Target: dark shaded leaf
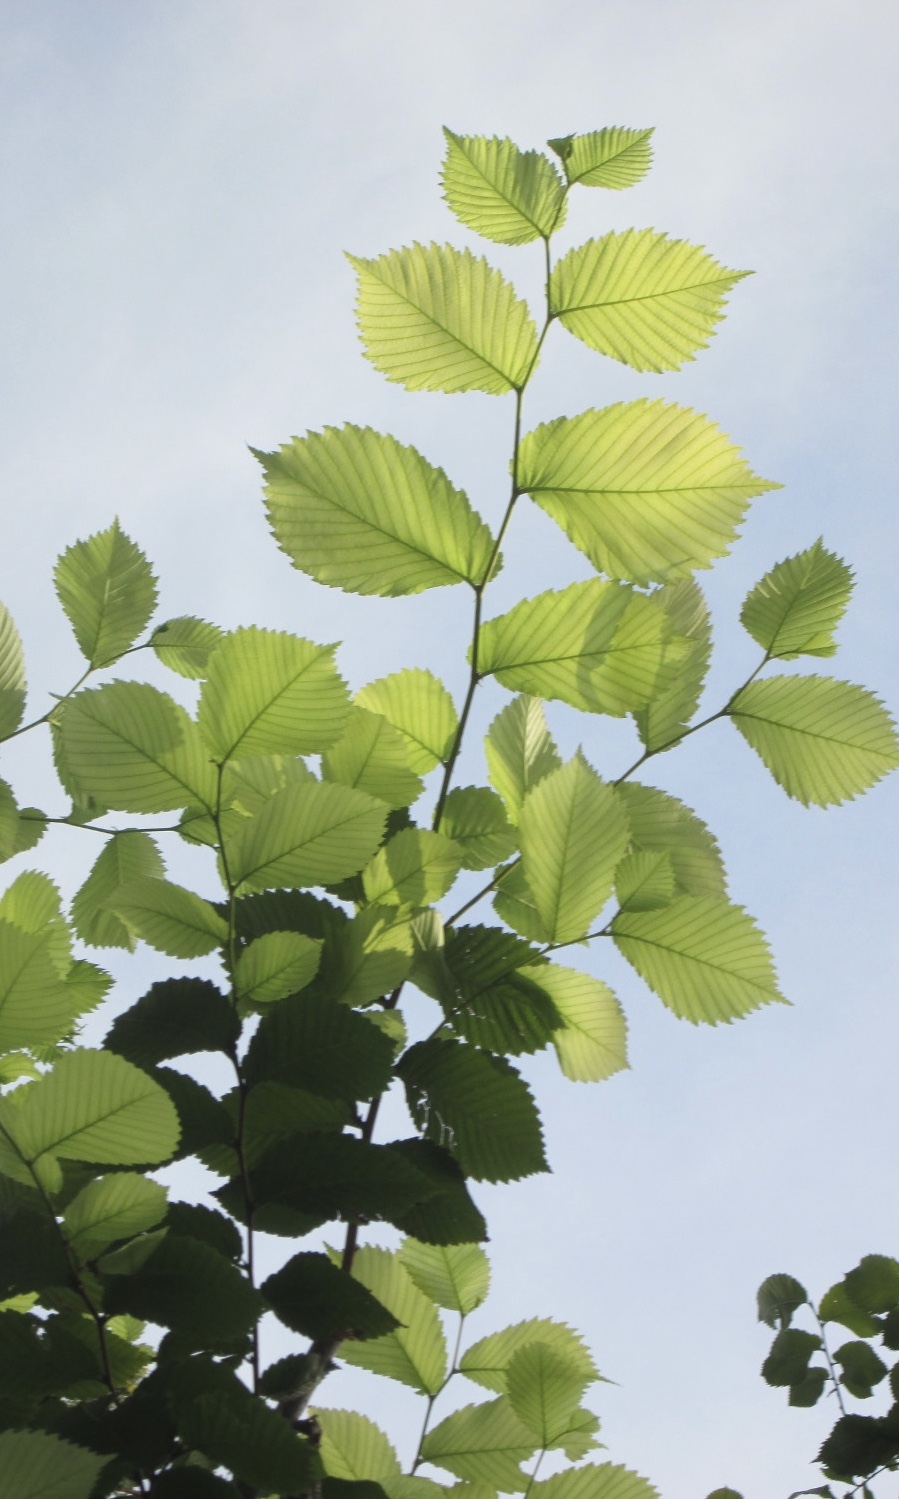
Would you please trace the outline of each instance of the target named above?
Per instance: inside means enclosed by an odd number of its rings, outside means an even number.
[[[313,1339],[362,1339],[381,1336],[395,1329],[400,1323],[365,1287],[331,1262],[326,1254],[299,1253],[263,1283],[261,1290],[280,1320],[288,1327]]]
[[[789,1404],[794,1407],[810,1407],[815,1405],[820,1397],[827,1382],[828,1374],[825,1368],[818,1366],[810,1366],[803,1378],[790,1386],[789,1399]]]
[[[146,1070],[166,1091],[174,1104],[181,1124],[181,1134],[177,1150],[172,1159],[179,1160],[202,1151],[205,1147],[215,1144],[230,1144],[234,1138],[234,1125],[224,1105],[203,1085],[187,1074],[169,1067],[158,1067]]]
[[[31,1291],[41,1291],[50,1286],[70,1284],[71,1269],[59,1235],[48,1215],[25,1210],[14,1213],[3,1222],[0,1234],[0,1300]]]
[[[887,1313],[899,1304],[899,1261],[887,1256],[872,1254],[864,1257],[856,1268],[847,1273],[843,1282],[848,1294],[857,1305],[871,1313]]]
[[[221,1051],[229,1054],[240,1033],[240,1024],[233,1006],[223,993],[210,981],[198,978],[175,978],[156,983],[127,1011],[115,1020],[104,1041],[105,1047],[139,1066],[146,1068],[178,1056],[205,1051]]]
[[[279,1002],[264,1016],[249,1047],[244,1068],[245,1079],[251,1085],[267,1080],[280,1081],[329,1098],[368,1099],[385,1089],[391,1074],[393,1047],[391,1041],[362,1016],[323,997],[303,993]]]
[[[899,1425],[891,1413],[881,1419],[850,1414],[840,1418],[818,1452],[816,1460],[824,1464],[827,1476],[845,1481],[871,1474],[875,1469],[899,1460]]]
[[[264,1309],[261,1298],[234,1264],[201,1241],[169,1232],[135,1274],[108,1276],[104,1308],[111,1314],[125,1312],[172,1329],[184,1346],[218,1348],[243,1337]]]
[[[821,1337],[795,1328],[787,1328],[780,1331],[773,1342],[771,1350],[762,1367],[762,1375],[771,1386],[791,1386],[800,1382],[805,1376],[811,1356],[822,1347]]]
[[[766,1278],[757,1292],[758,1320],[773,1328],[789,1326],[793,1312],[809,1301],[808,1294],[800,1282],[789,1274],[775,1274]]]
[[[395,1225],[403,1231],[426,1244],[480,1243],[488,1238],[486,1222],[469,1194],[463,1172],[455,1158],[445,1149],[429,1140],[410,1139],[391,1143],[386,1148],[412,1165],[427,1178],[434,1190],[434,1195],[423,1199],[395,1217]]]
[[[842,1345],[833,1355],[834,1361],[842,1367],[843,1372],[840,1382],[851,1394],[860,1399],[869,1398],[873,1392],[873,1388],[887,1376],[888,1368],[873,1349],[864,1341],[851,1341]]]
[[[170,1202],[166,1222],[175,1235],[182,1235],[199,1240],[229,1259],[236,1261],[241,1258],[243,1251],[241,1235],[233,1221],[215,1210],[201,1204],[182,1202]]]

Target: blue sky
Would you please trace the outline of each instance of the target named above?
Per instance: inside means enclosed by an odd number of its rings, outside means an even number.
[[[703,578],[720,633],[710,708],[753,668],[756,650],[735,621],[744,592],[770,565],[821,536],[856,568],[858,588],[828,672],[895,694],[894,298],[896,126],[893,7],[878,0],[605,0],[309,5],[297,0],[64,0],[0,4],[0,170],[7,223],[3,243],[4,532],[0,592],[25,638],[36,707],[79,675],[49,579],[57,551],[118,517],[159,568],[162,616],[194,611],[227,626],[251,622],[345,643],[339,658],[352,686],[407,664],[429,666],[460,687],[468,608],[448,590],[401,602],[358,599],[320,589],[291,569],[267,533],[250,445],[265,448],[324,423],[362,422],[416,444],[495,520],[506,481],[512,411],[496,397],[412,395],[386,383],[361,356],[353,323],[353,280],[342,251],[371,255],[416,239],[472,243],[439,198],[440,125],[540,146],[546,137],[609,125],[656,126],[654,171],[629,193],[581,193],[562,245],[632,223],[700,242],[727,265],[750,269],[712,346],[677,375],[639,376],[556,333],[527,404],[527,424],[622,399],[660,395],[709,413],[783,489],[756,502],[736,552]],[[610,1457],[643,1471],[671,1499],[730,1484],[752,1499],[768,1499],[814,1480],[808,1464],[832,1412],[791,1410],[757,1375],[767,1341],[754,1322],[754,1289],[768,1272],[788,1269],[819,1293],[868,1251],[895,1248],[895,782],[828,814],[791,804],[723,723],[660,763],[654,779],[698,809],[722,840],[733,892],[769,933],[790,1008],[772,1007],[735,1026],[699,1031],[672,1018],[612,952],[582,959],[617,989],[630,1017],[632,1070],[597,1088],[563,1084],[549,1059],[528,1067],[543,1107],[554,1174],[478,1194],[489,1215],[497,1286],[482,1329],[542,1313],[569,1320],[585,1333],[610,1384],[597,1397]],[[508,541],[505,600],[585,576],[585,563],[532,511]],[[360,1404],[406,1442],[418,1419],[411,1395],[352,1372],[322,1392],[328,1404]],[[630,763],[627,730],[554,708],[550,719],[568,753],[579,743],[604,774]],[[96,849],[64,829],[31,857],[74,890]],[[24,800],[52,801],[43,754],[20,745],[4,770]],[[540,289],[537,251],[488,251],[528,295]],[[157,975],[145,951],[135,970],[123,964],[111,1015]],[[465,769],[482,776],[475,747]]]

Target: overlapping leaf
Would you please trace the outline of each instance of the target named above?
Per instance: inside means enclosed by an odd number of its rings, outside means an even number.
[[[101,1177],[85,1186],[66,1207],[63,1218],[66,1237],[82,1264],[119,1239],[129,1239],[154,1227],[165,1217],[167,1206],[166,1190],[162,1185],[136,1173],[124,1172]]]
[[[99,1474],[108,1459],[47,1432],[28,1430],[10,1430],[0,1433],[0,1499],[89,1499]]]
[[[481,1483],[508,1492],[520,1491],[526,1480],[520,1465],[533,1455],[538,1443],[531,1429],[522,1422],[507,1398],[501,1397],[486,1403],[464,1407],[447,1417],[426,1434],[421,1450],[424,1460],[445,1468],[460,1478],[475,1484]]]
[[[280,1415],[255,1398],[233,1371],[208,1359],[178,1362],[166,1375],[179,1435],[188,1449],[204,1454],[215,1466],[224,1465],[248,1486],[266,1493],[303,1493],[321,1477],[321,1464],[315,1451]]]
[[[44,931],[29,932],[13,921],[0,918],[0,1051],[54,1043],[67,1033],[76,1017],[91,1006],[83,1002],[83,996],[72,982],[71,968],[66,965],[61,973],[57,949],[54,945],[52,933]]]
[[[411,390],[435,390],[450,393],[475,390],[498,395],[524,386],[537,352],[537,331],[526,306],[503,276],[483,259],[447,246],[416,244],[371,260],[348,256],[358,276],[357,319],[366,355],[381,373]]]
[[[483,624],[478,645],[478,670],[482,675],[493,674],[508,689],[547,698],[556,698],[583,710],[619,716],[645,706],[651,700],[665,656],[665,639],[669,632],[667,616],[655,599],[637,593],[621,584],[594,579],[524,600],[507,613]]]
[[[381,841],[387,814],[386,804],[348,787],[309,781],[287,787],[269,800],[257,815],[235,830],[227,848],[231,879],[245,891],[260,891],[274,887],[297,887],[334,884],[363,868]]]
[[[137,879],[160,879],[164,874],[165,868],[155,842],[148,834],[133,830],[116,834],[109,838],[87,877],[72,901],[72,919],[79,936],[87,943],[96,946],[120,947],[133,952],[136,940],[133,930],[112,909],[115,897],[122,887]]]
[[[282,1323],[293,1330],[314,1339],[367,1339],[379,1337],[394,1331],[399,1325],[399,1319],[383,1305],[355,1278],[332,1263],[326,1254],[302,1252],[296,1255],[262,1284],[262,1292]]]
[[[234,974],[235,984],[241,996],[256,1004],[269,1004],[301,990],[311,982],[319,966],[322,943],[299,933],[288,931],[277,931],[264,934],[248,945],[239,955]]]
[[[545,1047],[560,1023],[560,1016],[546,988],[523,971],[526,964],[535,965],[536,953],[528,944],[494,927],[460,927],[447,931],[440,972],[433,958],[430,975],[419,976],[420,986],[439,1000],[454,1031],[474,1044],[490,1051],[512,1055],[536,1051]],[[435,981],[428,987],[427,977]]]
[[[616,946],[675,1014],[693,1022],[719,1023],[741,1017],[764,1004],[781,1000],[767,943],[750,916],[741,908],[721,900],[683,896],[661,910],[622,912],[613,921],[612,931]]]
[[[390,1490],[401,1475],[399,1460],[388,1438],[373,1421],[354,1411],[314,1406],[312,1412],[321,1431],[320,1455],[327,1475],[349,1482],[367,1479],[387,1486]]]
[[[24,710],[26,695],[24,656],[21,639],[12,618],[4,605],[0,601],[0,740],[14,733],[19,726]]]
[[[116,519],[109,528],[71,546],[59,557],[54,575],[57,594],[74,631],[78,645],[93,668],[115,660],[130,647],[151,616],[156,602],[156,584],[151,567],[143,553],[125,534]]]
[[[670,860],[678,890],[686,895],[723,897],[726,893],[725,873],[718,844],[707,827],[690,808],[666,792],[634,782],[623,782],[618,788],[619,797],[623,800],[631,830],[632,850],[664,853]]]
[[[875,695],[854,684],[822,678],[784,676],[755,681],[733,697],[728,711],[738,729],[789,795],[804,803],[823,806],[848,800],[867,790],[899,764],[895,726],[887,711]]]
[[[666,852],[645,850],[628,854],[617,867],[615,881],[616,894],[621,909],[638,911],[653,910],[670,904],[677,892],[677,882],[670,856]]]
[[[211,655],[198,709],[198,725],[204,740],[219,761],[269,754],[297,755],[321,751],[335,742],[345,726],[349,704],[347,689],[333,662],[335,646],[321,646],[285,632],[247,628],[231,632]]]
[[[354,699],[360,706],[381,715],[403,735],[406,745],[408,766],[417,774],[424,774],[446,759],[458,726],[458,718],[451,696],[441,682],[428,671],[420,669],[406,669],[375,681],[362,688]]]
[[[244,1066],[246,1082],[279,1081],[331,1098],[363,1099],[373,1097],[387,1086],[393,1057],[392,1042],[365,1017],[327,999],[301,993],[281,1001],[266,1013],[250,1044]]]
[[[346,1343],[341,1350],[341,1358],[345,1361],[397,1380],[427,1395],[434,1395],[442,1386],[447,1370],[447,1352],[441,1324],[435,1306],[415,1285],[395,1252],[367,1246],[356,1253],[352,1274],[401,1324],[386,1336],[363,1343]]]
[[[569,251],[551,271],[550,310],[570,332],[594,349],[642,371],[676,370],[707,344],[723,314],[723,303],[731,287],[748,273],[728,271],[701,248],[650,230],[613,232]]]
[[[360,706],[353,706],[341,736],[322,757],[322,779],[354,787],[385,802],[390,808],[407,807],[418,798],[423,788],[422,780],[410,769],[407,750],[408,741],[384,716]]]
[[[853,582],[851,569],[836,555],[826,550],[820,538],[813,546],[775,566],[751,590],[742,607],[741,620],[750,635],[775,659],[794,659],[799,655],[832,656],[837,649],[832,634],[840,621],[850,598]]]
[[[538,1341],[524,1345],[512,1356],[506,1371],[506,1387],[510,1403],[518,1416],[534,1434],[541,1449],[553,1445],[568,1428],[589,1379],[584,1377],[579,1361],[568,1357],[546,1344]]]
[[[466,1316],[482,1303],[488,1294],[490,1279],[490,1269],[486,1254],[477,1244],[438,1245],[424,1244],[412,1238],[406,1238],[400,1247],[399,1256],[403,1265],[421,1291],[439,1306]]]
[[[637,400],[546,423],[524,437],[519,454],[518,483],[558,524],[601,573],[642,584],[685,577],[729,551],[750,498],[778,486],[755,476],[736,447],[716,425],[694,411],[661,401]]]
[[[618,127],[608,127],[599,131],[549,140],[549,144],[563,162],[568,182],[617,189],[629,187],[639,181],[649,169],[652,157],[650,141],[654,128],[641,130]]]
[[[659,1499],[658,1491],[650,1482],[634,1471],[618,1464],[604,1463],[600,1464],[588,1464],[576,1469],[571,1469],[549,1479],[539,1480],[531,1486],[529,1499]]]
[[[190,679],[204,679],[207,673],[210,656],[225,637],[225,633],[216,626],[204,620],[191,616],[180,616],[159,624],[153,632],[150,642],[158,659],[177,674]]]
[[[524,798],[528,791],[549,772],[560,767],[562,762],[548,729],[541,701],[525,694],[517,697],[498,714],[491,724],[484,744],[490,781],[505,802],[509,821],[517,823]]]
[[[476,1383],[499,1394],[506,1391],[506,1373],[513,1358],[521,1348],[536,1342],[547,1346],[579,1371],[585,1385],[601,1377],[582,1338],[567,1325],[545,1318],[532,1318],[481,1339],[464,1352],[459,1364],[461,1372]]]
[[[210,981],[191,976],[157,982],[129,1009],[115,1019],[105,1039],[104,1046],[140,1067],[149,1067],[178,1056],[205,1051],[230,1052],[236,1044],[240,1029],[234,1008],[229,999]]]
[[[574,1081],[601,1081],[627,1067],[626,1024],[622,1008],[612,991],[602,982],[586,974],[554,964],[522,968],[522,975],[548,994],[564,1024],[551,1037],[563,1075]]]
[[[440,834],[415,828],[404,830],[394,836],[374,857],[363,872],[363,884],[368,901],[396,905],[427,905],[441,898],[453,884],[462,862],[462,851],[452,840]]]
[[[363,595],[399,596],[463,581],[482,582],[493,548],[491,534],[472,508],[466,496],[416,450],[370,429],[348,425],[294,439],[274,453],[257,453],[265,472],[268,516],[278,543],[298,568],[320,582]]]
[[[518,245],[548,236],[564,222],[565,189],[556,169],[543,154],[533,151],[522,152],[509,138],[461,136],[443,128],[448,145],[441,176],[446,201],[461,222],[486,238],[499,243]]]
[[[495,792],[483,787],[460,787],[452,789],[446,799],[440,822],[440,831],[455,842],[462,852],[462,866],[467,869],[478,870],[493,866],[510,856],[517,846],[515,830],[509,822],[503,802]]]
[[[152,946],[172,956],[190,958],[207,954],[227,943],[228,925],[211,904],[189,889],[169,881],[157,878],[137,878],[120,887],[110,902],[115,912],[132,932]]]
[[[116,681],[100,688],[80,692],[64,706],[61,718],[60,744],[65,768],[80,786],[105,807],[135,812],[160,812],[198,803],[209,810],[215,803],[215,772],[195,724],[173,699],[148,684],[131,681]]]
[[[653,598],[664,608],[673,637],[667,642],[661,669],[649,703],[634,714],[643,745],[652,752],[674,745],[696,711],[711,657],[711,623],[703,595],[693,579],[683,579],[656,590]]]
[[[410,921],[393,907],[374,906],[361,909],[352,920],[343,924],[324,949],[319,986],[329,997],[347,1005],[361,1006],[390,993],[408,976],[412,965],[413,939]]]

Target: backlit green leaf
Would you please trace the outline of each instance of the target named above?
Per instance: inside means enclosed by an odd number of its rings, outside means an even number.
[[[428,671],[419,669],[407,669],[377,680],[364,687],[356,694],[355,701],[361,706],[386,718],[403,736],[406,743],[407,763],[416,774],[424,774],[446,759],[458,726],[458,718],[451,696],[441,682]]]
[[[421,1450],[424,1460],[445,1468],[462,1479],[510,1492],[521,1492],[526,1479],[519,1465],[532,1456],[538,1444],[530,1428],[523,1424],[508,1400],[501,1397],[483,1404],[466,1406],[447,1417],[426,1434]]]
[[[538,1481],[531,1486],[529,1499],[659,1499],[658,1490],[647,1480],[632,1470],[617,1464],[587,1464],[580,1468],[568,1470],[554,1477]]]
[[[454,842],[440,834],[415,828],[399,832],[381,848],[363,871],[363,884],[368,901],[397,905],[427,905],[441,898],[452,886],[462,862],[462,851]]]
[[[560,1022],[560,1016],[546,988],[523,973],[523,965],[534,964],[538,954],[526,943],[494,927],[459,927],[447,931],[444,952],[444,978],[435,992],[454,1031],[487,1051],[511,1055],[536,1051],[546,1046]]]
[[[116,659],[131,646],[148,621],[155,607],[157,594],[153,572],[144,554],[125,534],[116,519],[109,528],[71,546],[59,557],[54,574],[57,595],[74,631],[78,645],[92,667],[101,666]]]
[[[0,739],[8,737],[19,727],[24,711],[26,692],[24,657],[21,639],[7,608],[0,601]]]
[[[631,830],[631,847],[634,852],[648,851],[665,853],[670,859],[679,891],[693,895],[723,896],[727,893],[724,870],[719,848],[712,834],[694,812],[668,793],[634,782],[624,782],[616,788],[624,803]]]
[[[44,932],[27,932],[16,923],[0,919],[0,1051],[52,1043],[66,1034],[82,1009],[81,999],[76,988],[68,982],[68,973],[61,973],[51,934]]]
[[[133,1172],[125,1172],[102,1177],[83,1188],[67,1206],[63,1215],[65,1234],[81,1263],[94,1258],[99,1252],[121,1239],[129,1239],[153,1227],[165,1217],[167,1208],[167,1190],[160,1184]]]
[[[497,892],[493,902],[497,915],[517,932],[531,942],[546,943],[551,940],[549,930],[537,907],[536,900],[526,878],[521,860],[513,862],[497,879]]]
[[[478,643],[478,668],[481,675],[491,673],[509,689],[562,700],[579,709],[619,716],[644,706],[652,697],[665,656],[664,642],[669,628],[664,610],[655,601],[620,584],[594,579],[524,600],[506,614],[484,623]]]
[[[566,1430],[589,1380],[585,1379],[578,1360],[567,1358],[546,1344],[539,1342],[524,1344],[512,1357],[506,1370],[506,1387],[510,1403],[518,1416],[537,1438],[539,1447],[549,1447]]]
[[[860,686],[827,678],[783,676],[752,682],[733,697],[728,711],[738,729],[787,793],[804,804],[824,806],[849,800],[872,786],[899,763],[894,723],[878,698]]]
[[[410,922],[394,908],[373,906],[361,910],[334,935],[325,948],[320,976],[320,988],[331,998],[352,1006],[361,1006],[390,993],[408,976],[412,964],[413,940]]]
[[[676,880],[671,859],[667,853],[659,851],[644,851],[628,854],[617,867],[615,881],[616,893],[621,910],[653,910],[670,904],[677,892]]]
[[[381,373],[411,390],[481,391],[496,395],[524,386],[537,352],[537,331],[526,306],[503,276],[482,258],[449,246],[417,245],[370,260],[348,256],[358,276],[357,319],[366,355]]]
[[[198,709],[200,733],[218,761],[269,754],[298,755],[320,751],[333,744],[347,724],[348,692],[334,665],[334,645],[320,646],[294,635],[252,627],[231,632],[211,655]]]
[[[673,636],[666,644],[662,666],[649,703],[634,715],[643,745],[653,753],[676,744],[697,708],[711,657],[711,623],[702,593],[693,579],[682,579],[656,590],[654,598],[665,610]]]
[[[123,885],[110,901],[115,912],[136,935],[155,948],[172,956],[190,958],[204,955],[224,945],[228,939],[228,926],[211,904],[192,891],[167,880],[154,878],[140,878]]]
[[[131,681],[116,681],[98,689],[81,691],[63,707],[61,722],[61,748],[66,767],[79,785],[106,807],[135,812],[159,812],[197,803],[211,809],[215,801],[215,772],[195,724],[173,699],[148,684]]]
[[[139,1164],[166,1160],[177,1147],[179,1131],[177,1114],[165,1091],[145,1073],[113,1053],[80,1049],[59,1058],[51,1072],[24,1087],[15,1125],[16,1140],[29,1161],[49,1152],[58,1157],[115,1165]]]
[[[629,187],[639,181],[648,170],[652,159],[650,140],[654,128],[639,130],[618,127],[609,127],[592,133],[551,140],[547,143],[562,159],[568,182],[617,189]]]
[[[113,910],[116,896],[123,886],[140,879],[159,879],[165,874],[165,867],[154,840],[148,834],[133,830],[116,834],[109,838],[87,878],[74,897],[71,908],[73,924],[82,940],[91,945],[101,947],[119,947],[133,952],[136,939],[133,931]]]
[[[395,1068],[405,1083],[410,1110],[417,1126],[428,1138],[449,1149],[467,1174],[477,1180],[499,1181],[516,1180],[546,1168],[540,1120],[528,1087],[508,1061],[455,1041],[432,1039],[411,1047]]]
[[[773,1328],[789,1326],[793,1312],[809,1301],[808,1293],[803,1285],[791,1275],[781,1273],[768,1276],[757,1292],[758,1320]]]
[[[616,866],[628,846],[630,831],[624,807],[614,787],[604,784],[579,753],[566,765],[546,777],[528,794],[521,811],[520,830],[523,869],[538,910],[553,943],[582,939],[611,895]]]
[[[494,242],[517,245],[551,235],[564,221],[565,199],[564,186],[555,168],[545,156],[535,151],[523,152],[508,139],[460,136],[444,128],[447,150],[441,176],[446,201],[461,223]]]
[[[341,1349],[341,1360],[397,1380],[425,1394],[434,1395],[442,1386],[447,1371],[447,1354],[442,1328],[435,1306],[415,1285],[395,1252],[367,1246],[356,1252],[352,1274],[401,1324],[385,1336],[362,1343],[348,1342]]]
[[[386,804],[351,788],[311,781],[286,787],[267,802],[258,814],[234,832],[227,849],[231,878],[246,891],[260,891],[273,887],[297,887],[333,884],[362,869],[380,843],[387,815]]]
[[[486,1253],[476,1244],[438,1245],[424,1244],[413,1238],[406,1238],[400,1247],[399,1256],[402,1263],[420,1290],[438,1306],[466,1315],[482,1304],[488,1294],[490,1279],[490,1268]]]
[[[181,616],[161,623],[153,632],[150,643],[159,660],[176,673],[189,679],[203,679],[206,675],[211,654],[225,638],[225,632],[207,621],[191,616]]]
[[[10,1430],[0,1433],[0,1499],[89,1499],[98,1475],[109,1459],[43,1431],[22,1431]]]
[[[349,785],[383,801],[392,808],[408,807],[421,793],[424,783],[409,767],[406,739],[384,716],[355,705],[350,710],[342,735],[322,757],[322,780]]]
[[[724,299],[734,284],[749,273],[728,271],[701,248],[650,230],[613,232],[569,251],[551,271],[550,309],[570,332],[594,349],[642,371],[676,370],[707,344],[723,314]]]
[[[480,870],[497,864],[508,857],[517,848],[517,838],[502,801],[496,793],[484,787],[453,788],[446,799],[439,826],[442,833],[453,840],[462,851],[462,866],[467,869]]]
[[[246,947],[238,958],[235,971],[235,984],[242,997],[256,1004],[266,1004],[279,1000],[304,988],[310,983],[319,966],[322,944],[299,933],[280,930],[262,935]]]
[[[794,659],[801,655],[832,656],[837,649],[832,634],[840,621],[850,598],[853,582],[851,569],[836,555],[826,550],[820,538],[813,546],[773,567],[748,594],[741,611],[741,620],[750,635],[775,659]]]
[[[553,1032],[552,1039],[563,1075],[574,1081],[600,1081],[627,1067],[626,1023],[620,1004],[610,989],[602,982],[577,970],[552,964],[522,968],[522,975],[548,994],[565,1025]]]
[[[313,1407],[311,1412],[321,1430],[320,1454],[327,1475],[348,1481],[368,1479],[386,1486],[385,1492],[392,1491],[393,1482],[401,1477],[399,1460],[388,1438],[373,1421],[354,1411]]]
[[[692,1022],[716,1024],[738,1018],[766,1003],[785,1002],[779,992],[767,942],[751,918],[742,908],[719,899],[683,896],[661,909],[617,914],[611,930],[619,950],[675,1014]]]
[[[460,1361],[459,1368],[468,1378],[494,1392],[504,1393],[506,1389],[506,1373],[514,1356],[522,1347],[537,1342],[547,1346],[579,1371],[585,1385],[600,1378],[591,1355],[581,1337],[565,1324],[544,1318],[535,1318],[514,1325],[482,1339],[465,1351]]]
[[[601,573],[641,584],[678,579],[706,567],[729,550],[750,499],[778,486],[754,475],[737,448],[716,425],[699,413],[662,401],[637,400],[545,423],[523,438],[519,455],[518,483],[558,524]]]
[[[549,772],[560,767],[562,762],[548,729],[541,701],[522,694],[508,704],[493,720],[485,740],[485,749],[489,779],[504,801],[510,822],[517,823],[524,798],[528,791]]]
[[[257,453],[265,472],[268,517],[278,543],[297,567],[322,583],[365,595],[398,596],[465,581],[482,582],[494,547],[490,532],[471,507],[467,497],[417,451],[371,429],[348,425],[294,439],[274,453]]]

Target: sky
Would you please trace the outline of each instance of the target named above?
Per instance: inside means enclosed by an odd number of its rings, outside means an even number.
[[[756,501],[733,555],[702,576],[720,640],[706,701],[711,711],[754,666],[758,652],[736,621],[744,593],[771,565],[820,537],[855,568],[858,593],[840,633],[841,653],[819,668],[895,699],[895,529],[895,11],[885,0],[477,0],[312,4],[294,0],[0,1],[0,178],[6,223],[1,250],[4,525],[0,591],[25,640],[35,710],[77,678],[80,660],[52,594],[52,563],[62,547],[119,519],[158,567],[161,617],[196,612],[227,628],[250,622],[331,642],[351,687],[406,665],[428,666],[460,691],[469,613],[454,589],[386,602],[321,589],[290,567],[268,533],[252,454],[324,424],[365,423],[422,448],[495,524],[504,502],[512,411],[499,397],[412,395],[385,381],[360,354],[346,251],[367,257],[418,240],[470,245],[512,275],[525,295],[539,293],[539,251],[486,246],[456,223],[440,196],[441,126],[539,148],[547,137],[617,125],[656,128],[654,170],[628,193],[581,192],[560,241],[562,249],[612,228],[652,227],[706,246],[724,264],[757,273],[738,285],[714,342],[679,374],[638,375],[554,331],[525,410],[528,424],[621,400],[661,396],[707,413],[741,445],[755,470],[785,487]],[[550,1057],[526,1064],[544,1116],[552,1174],[475,1192],[488,1217],[496,1287],[472,1335],[533,1315],[552,1315],[581,1329],[609,1381],[593,1391],[609,1456],[652,1478],[664,1499],[688,1499],[727,1483],[751,1499],[773,1499],[817,1480],[810,1460],[833,1420],[833,1409],[793,1410],[758,1377],[770,1335],[755,1323],[755,1288],[769,1272],[791,1271],[817,1296],[868,1252],[896,1252],[895,780],[835,811],[806,810],[783,795],[736,733],[720,723],[654,764],[652,781],[688,801],[720,837],[733,893],[768,933],[789,1007],[772,1006],[733,1026],[695,1029],[671,1016],[613,951],[585,953],[576,960],[616,988],[629,1017],[631,1070],[598,1087],[565,1083]],[[496,606],[588,575],[585,562],[532,506],[510,535]],[[321,1399],[375,1415],[407,1452],[420,1419],[411,1393],[354,1370],[332,1377]],[[603,775],[617,775],[634,757],[628,728],[551,706],[550,721],[567,755],[579,744]],[[2,873],[46,867],[71,895],[97,853],[87,834],[60,829]],[[56,807],[45,750],[29,740],[11,748],[3,771],[23,801]],[[110,961],[118,980],[100,1029],[170,965],[142,948],[138,960]],[[172,854],[172,877],[209,876],[184,850]],[[481,732],[506,696],[500,693],[475,715]],[[476,742],[462,769],[484,779]],[[184,1196],[204,1183],[180,1176]]]

